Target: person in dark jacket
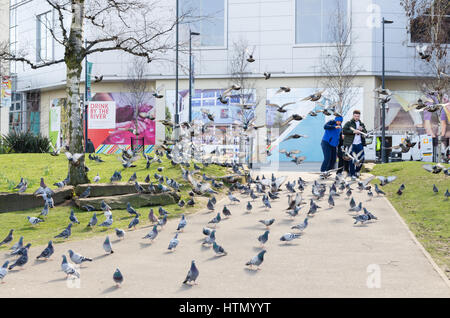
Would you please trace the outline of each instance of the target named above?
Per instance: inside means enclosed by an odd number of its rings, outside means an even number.
[[[324,156],[324,160],[321,166],[321,172],[324,172],[333,169],[336,161],[336,157],[337,147],[338,146],[341,133],[341,126],[343,119],[341,116],[337,116],[334,120],[331,120],[326,123],[324,127],[325,131],[321,144]]]
[[[353,113],[353,118],[344,125],[343,132],[344,137],[343,146],[346,148],[350,147],[350,154],[354,153],[357,154],[362,150],[362,157],[361,163],[357,168],[353,162],[353,161],[349,162],[349,167],[350,173],[352,180],[356,180],[357,175],[358,175],[364,161],[364,148],[366,145],[365,136],[360,132],[367,133],[365,126],[360,119],[360,111],[356,109]]]

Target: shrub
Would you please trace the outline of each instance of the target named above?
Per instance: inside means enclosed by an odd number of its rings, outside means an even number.
[[[7,135],[2,138],[3,139],[2,143],[9,151],[7,152],[24,153],[44,153],[49,151],[50,147],[50,138],[40,135],[35,135],[30,132],[18,132],[12,131]]]

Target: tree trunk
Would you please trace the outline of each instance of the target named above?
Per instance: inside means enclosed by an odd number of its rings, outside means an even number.
[[[67,104],[69,119],[69,148],[71,153],[84,153],[85,148],[84,145],[83,124],[82,116],[83,112],[80,102],[80,81],[82,69],[82,64],[84,52],[83,43],[83,28],[84,0],[72,0],[72,20],[68,44],[65,51],[65,60],[67,71],[66,85],[67,99]],[[69,161],[69,170],[70,184],[75,185],[89,182],[85,168],[85,159],[84,157],[79,160],[79,165],[72,165]]]

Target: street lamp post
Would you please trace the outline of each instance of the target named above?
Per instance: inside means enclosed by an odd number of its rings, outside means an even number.
[[[200,33],[196,32],[190,31],[189,44],[189,122],[193,121],[192,120],[192,82],[193,78],[192,69],[192,36],[195,35],[200,35]]]
[[[179,0],[176,0],[176,64],[175,62],[176,66],[175,65],[176,71],[176,78],[175,99],[175,119],[174,132],[174,136],[177,141],[178,138],[179,115],[178,104],[178,79],[179,81],[178,74],[178,69],[179,37]]]
[[[382,89],[386,88],[385,87],[385,24],[392,24],[393,22],[394,21],[386,20],[383,16],[382,21]],[[382,163],[386,163],[387,162],[386,158],[385,139],[385,115],[386,111],[385,102],[382,102],[382,141],[381,148],[382,146],[381,153],[381,159]]]

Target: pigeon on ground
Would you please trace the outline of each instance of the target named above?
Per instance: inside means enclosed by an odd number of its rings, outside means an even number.
[[[379,189],[377,184],[375,184],[375,191],[379,197],[380,193],[381,194],[385,195],[385,192],[380,189]]]
[[[137,180],[137,176],[135,171],[132,176],[129,178],[128,182],[133,182]]]
[[[214,226],[220,222],[221,221],[221,217],[219,212],[212,220],[208,222],[208,224],[210,223],[214,224]]]
[[[39,223],[44,222],[44,220],[40,219],[41,218],[27,216],[27,218],[30,224],[35,225]]]
[[[254,207],[252,206],[250,201],[248,201],[246,208],[246,209],[249,213],[252,209]]]
[[[5,277],[8,273],[8,269],[9,261],[6,261],[0,269],[0,279],[1,283],[5,283],[3,281]]]
[[[450,198],[450,193],[448,189],[447,189],[444,195],[446,201],[447,199],[448,201],[449,196]]]
[[[266,250],[263,250],[259,253],[244,265],[249,266],[251,267],[249,268],[253,268],[253,266],[257,266],[257,269],[259,269],[259,267],[262,263],[264,260],[264,256],[266,252]]]
[[[66,256],[64,255],[62,255],[62,259],[63,259],[61,266],[62,271],[65,273],[66,273],[67,277],[70,275],[75,276],[80,279],[80,275],[72,264],[68,262]]]
[[[302,235],[300,234],[291,233],[287,233],[283,235],[280,239],[280,241],[282,241],[286,242],[286,243],[298,238]]]
[[[98,221],[96,214],[96,213],[95,211],[89,222],[87,226],[90,227],[92,227],[96,225]]]
[[[157,225],[161,227],[161,228],[166,225],[167,221],[167,215],[165,215],[161,218],[163,219],[159,219]]]
[[[349,204],[350,204],[350,208],[354,208],[356,205],[356,203],[353,197],[352,197]]]
[[[263,234],[258,237],[258,241],[263,245],[268,241],[269,230],[266,230]]]
[[[369,216],[364,214],[360,215],[358,215],[353,217],[353,219],[355,219],[354,225],[355,223],[356,225],[359,221],[361,224],[369,220]]]
[[[133,226],[133,229],[136,229],[136,227],[139,223],[139,217],[137,214],[131,221],[128,226],[128,229],[131,229]]]
[[[304,223],[301,223],[297,225],[292,226],[291,229],[296,229],[302,231],[308,226],[308,218],[305,218],[303,222]]]
[[[271,208],[271,203],[270,205],[269,197],[267,196],[263,196],[262,201],[265,207],[269,209]]]
[[[240,200],[233,196],[231,192],[232,191],[228,191],[228,197],[231,203],[236,202],[240,202]]]
[[[439,191],[436,185],[434,183],[433,186],[433,191],[436,195]]]
[[[224,205],[222,212],[224,216],[228,217],[231,216],[231,211],[226,207],[228,206]]]
[[[51,239],[48,243],[47,247],[42,251],[40,255],[35,258],[37,259],[43,258],[48,259],[54,252],[53,241],[52,243]]]
[[[80,224],[80,223],[74,214],[73,208],[72,210],[71,208],[70,217],[69,215],[69,220],[73,223]]]
[[[100,181],[100,177],[98,173],[97,174],[93,179],[93,182],[96,183],[98,183]]]
[[[209,228],[203,228],[202,231],[203,234],[207,236],[209,236],[213,230]]]
[[[123,276],[119,269],[117,267],[113,275],[113,279],[116,284],[116,288],[117,286],[118,288],[123,281]]]
[[[273,218],[271,219],[264,220],[260,220],[258,221],[266,226],[266,228],[270,228],[268,227],[271,226],[275,221],[275,219]]]
[[[82,194],[81,193],[79,197],[82,198],[87,198],[89,196],[91,191],[91,187],[89,186],[88,186],[85,191]]]
[[[130,202],[127,203],[127,209],[126,207],[127,212],[131,215],[137,216],[138,214],[136,210],[132,207]]]
[[[168,250],[175,250],[179,242],[178,237],[178,233],[176,233],[174,237],[173,237],[169,243]]]
[[[185,279],[182,284],[186,284],[190,282],[194,282],[194,284],[196,284],[195,282],[199,275],[199,272],[195,264],[195,260],[192,260],[191,265],[191,266]]]
[[[70,237],[71,233],[71,231],[72,223],[69,223],[69,224],[66,229],[65,229],[59,234],[54,237],[55,238],[62,238],[66,239]]]
[[[49,205],[47,201],[45,201],[43,209],[42,208],[40,215],[38,216],[42,216],[46,217],[48,215],[49,211]]]
[[[108,211],[112,210],[110,206],[103,200],[102,199],[101,205],[101,209],[104,211]]]
[[[82,208],[89,212],[94,211],[95,211],[95,207],[94,207],[91,205],[87,204],[87,205],[82,206]]]
[[[368,194],[368,196],[370,199],[370,201],[373,197],[373,193],[370,189],[367,194]]]
[[[113,224],[113,220],[112,216],[108,217],[107,218],[103,223],[99,224],[99,226],[104,227],[109,227]]]
[[[151,208],[148,215],[148,218],[151,223],[156,223],[158,222],[158,218],[154,215],[154,212],[152,208]]]
[[[205,238],[202,244],[202,245],[207,244],[212,244],[215,240],[215,234],[216,230],[212,230],[209,235]]]
[[[19,239],[19,241],[14,244],[10,249],[10,250],[15,251],[23,247],[23,241],[24,237],[22,235]],[[11,239],[12,241],[12,238]]]
[[[357,206],[353,206],[355,207],[349,209],[349,211],[356,212],[360,212],[362,208],[362,202],[360,202]]]
[[[119,239],[123,239],[125,235],[125,231],[121,229],[117,228],[115,228],[115,231],[116,235]]]
[[[19,266],[21,269],[28,261],[28,249],[24,248],[22,254],[13,264],[10,265],[8,269],[10,270],[17,266]]]
[[[3,240],[3,241],[0,242],[0,246],[6,244],[10,243],[13,239],[13,235],[14,229],[10,229],[9,233],[8,234]]]
[[[147,235],[143,237],[143,239],[147,239],[147,238],[151,240],[153,243],[153,241],[157,236],[158,234],[157,225],[154,225],[152,229]]]
[[[107,236],[103,244],[103,249],[106,251],[104,252],[111,254],[115,252],[112,250],[112,246],[110,241],[109,236]]]
[[[28,243],[26,246],[22,247],[19,249],[15,251],[10,254],[11,256],[18,255],[23,255],[24,253],[24,252],[28,251],[31,246],[31,243]]]
[[[214,205],[210,199],[209,199],[207,203],[207,207],[210,211],[214,211],[215,208]]]
[[[92,259],[85,257],[77,253],[70,249],[69,248],[68,252],[71,260],[76,264],[80,264],[87,261],[92,262]]]
[[[187,222],[185,218],[185,216],[186,215],[182,214],[181,219],[178,225],[177,230],[177,231],[181,231],[187,224]]]
[[[328,199],[328,203],[330,207],[334,207],[335,205],[335,203],[332,195],[330,194]]]
[[[227,253],[222,246],[218,245],[214,240],[213,244],[213,248],[214,252],[218,255],[223,255],[223,256],[227,255]]]

